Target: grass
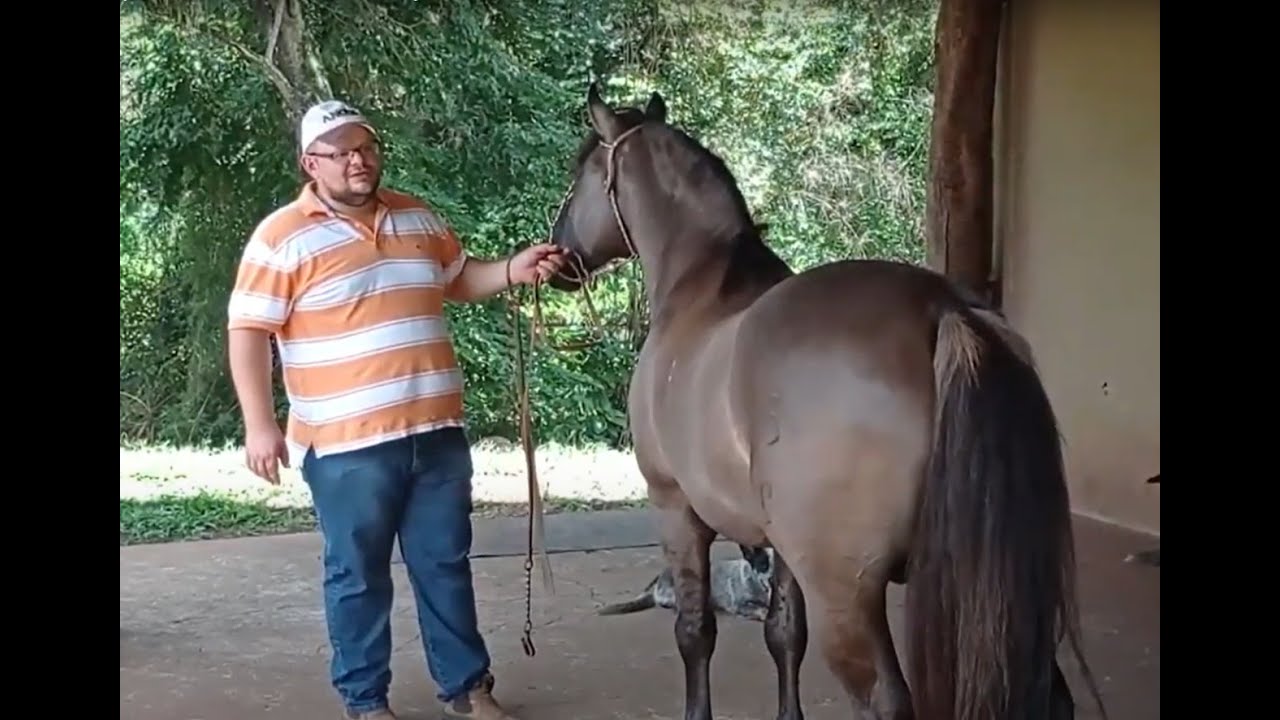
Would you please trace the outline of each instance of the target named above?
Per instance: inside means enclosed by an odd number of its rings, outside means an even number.
[[[283,470],[280,486],[269,485],[244,468],[242,451],[236,447],[218,451],[184,448],[121,448],[120,545],[263,535],[315,530],[315,519],[307,489],[295,467]],[[538,448],[537,458],[545,511],[549,514],[644,506],[644,484],[629,453],[598,449],[575,449],[551,445]],[[475,512],[478,516],[524,515],[527,511],[527,484],[523,453],[517,445],[492,440],[476,443],[473,453]]]
[[[315,528],[314,514],[310,508],[273,507],[261,501],[245,501],[208,492],[201,492],[194,495],[182,496],[167,495],[145,500],[120,498],[120,544],[124,545],[309,531]]]

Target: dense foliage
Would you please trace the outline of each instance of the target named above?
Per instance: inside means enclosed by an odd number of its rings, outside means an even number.
[[[569,163],[585,128],[584,93],[590,78],[604,79],[609,101],[640,102],[654,89],[665,94],[672,118],[725,158],[774,247],[797,269],[852,255],[920,260],[931,80],[933,4],[909,1],[724,3],[695,0],[453,0],[425,5],[411,0],[258,0],[254,2],[173,1],[121,3],[121,441],[223,444],[240,439],[240,420],[225,361],[225,308],[239,253],[254,223],[298,192],[291,120],[299,105],[324,96],[343,97],[373,116],[388,138],[387,184],[424,196],[455,225],[471,253],[493,257],[542,238],[568,181]],[[548,442],[625,444],[624,388],[638,338],[627,308],[643,305],[625,274],[605,279],[592,296],[610,330],[604,341],[576,353],[536,349],[530,370],[539,438]],[[468,382],[467,411],[476,434],[514,437],[513,352],[510,315],[501,299],[448,309]],[[546,291],[543,306],[551,318],[580,329],[588,324],[579,298]]]

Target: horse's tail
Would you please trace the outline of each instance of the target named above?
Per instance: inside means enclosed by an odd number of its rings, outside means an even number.
[[[934,443],[920,505],[906,595],[907,622],[912,634],[910,672],[915,717],[933,720],[1025,720],[1056,717],[1073,703],[1054,656],[1059,640],[1066,634],[1100,709],[1102,704],[1080,651],[1075,600],[1075,561],[1068,494],[1058,424],[1025,342],[999,320],[964,306],[941,312],[934,360],[936,403]]]

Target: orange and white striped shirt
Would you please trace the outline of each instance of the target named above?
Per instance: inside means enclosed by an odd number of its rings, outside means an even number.
[[[463,379],[444,314],[444,299],[467,258],[454,233],[423,201],[393,190],[380,190],[375,234],[361,223],[336,214],[306,185],[297,199],[261,220],[246,245],[228,305],[228,329],[259,328],[274,333],[282,362],[285,387],[290,406],[286,435],[292,467],[299,467],[308,448],[314,448],[317,457],[357,449],[444,426],[463,426]]]

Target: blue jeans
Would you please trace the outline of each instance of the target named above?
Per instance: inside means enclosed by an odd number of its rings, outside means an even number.
[[[394,594],[390,566],[393,543],[397,536],[416,602],[418,620],[428,668],[439,689],[438,698],[447,701],[468,691],[487,677],[491,659],[478,629],[470,565],[473,468],[469,443],[463,429],[446,428],[364,449],[318,458],[310,450],[303,461],[302,474],[310,488],[324,543],[323,597],[332,652],[331,680],[348,709],[360,713],[386,707],[391,678],[390,663],[392,647],[390,619]]]

